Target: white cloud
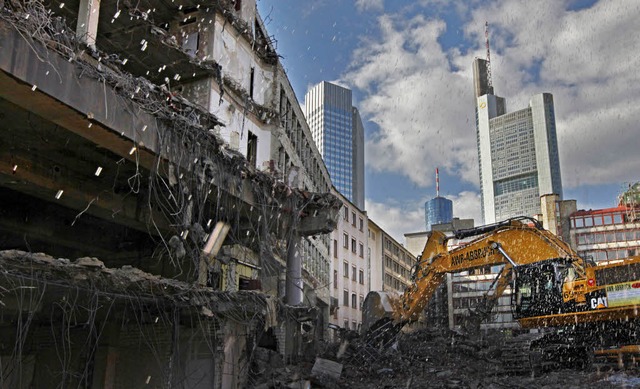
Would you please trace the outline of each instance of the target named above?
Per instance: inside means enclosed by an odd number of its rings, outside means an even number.
[[[447,53],[443,52],[436,38],[443,33],[446,26],[443,21],[428,19],[420,15],[407,20],[385,15],[378,19],[381,32],[381,39],[370,38],[353,54],[354,61],[344,77],[345,81],[365,93],[359,104],[359,109],[365,118],[378,124],[380,131],[372,138],[367,141],[365,153],[368,165],[376,171],[388,171],[404,174],[421,187],[432,183],[432,171],[436,165],[470,182],[477,182],[477,155],[475,149],[474,117],[471,93],[472,81],[470,72],[456,72],[450,65]]]
[[[417,203],[405,204],[399,204],[391,202],[387,203],[380,203],[365,199],[365,208],[367,211],[368,217],[381,227],[384,231],[400,243],[404,245],[404,234],[409,232],[424,231],[425,227],[424,212],[424,208]]]
[[[382,11],[384,8],[383,0],[356,0],[355,3],[356,8],[361,12],[369,10],[374,11]]]
[[[423,198],[413,202],[406,202],[401,204],[395,201],[388,201],[384,203],[375,202],[366,198],[365,205],[368,216],[386,232],[399,242],[404,244],[404,234],[414,232],[425,231],[425,225],[424,204],[427,198]],[[445,196],[453,202],[453,216],[462,219],[474,219],[475,225],[479,225],[482,221],[479,194],[473,192],[465,191],[457,195]]]
[[[480,225],[482,224],[481,199],[478,192],[464,191],[455,196],[447,196],[447,198],[453,201],[453,216],[462,219],[473,219],[476,226]]]
[[[363,117],[376,123],[380,129],[366,144],[367,164],[375,170],[404,174],[420,187],[432,184],[432,168],[439,166],[464,181],[477,184],[478,176],[471,70],[473,56],[484,55],[484,21],[489,20],[491,33],[493,79],[497,94],[506,98],[509,111],[525,108],[532,94],[549,92],[554,95],[563,183],[568,189],[582,184],[608,184],[639,180],[640,155],[637,151],[640,117],[640,55],[640,41],[637,37],[637,21],[640,17],[640,3],[634,0],[600,1],[590,8],[577,11],[566,11],[567,1],[545,0],[536,2],[508,1],[487,2],[462,16],[469,19],[465,29],[465,36],[476,49],[462,53],[457,49],[444,50],[437,40],[448,27],[443,20],[422,16],[384,15],[378,18],[379,36],[364,37],[360,46],[354,53],[352,64],[343,77],[346,83],[363,92],[359,107]]]
[[[536,2],[507,2],[481,8],[474,12],[470,26],[479,25],[488,19],[495,29],[496,39],[492,39],[492,45],[498,53],[496,62],[492,51],[493,72],[497,93],[516,103],[508,105],[513,109],[524,107],[532,93],[551,92],[554,96],[563,186],[571,188],[584,184],[615,184],[639,179],[640,157],[637,148],[640,131],[637,124],[640,120],[640,90],[636,87],[640,82],[640,74],[637,70],[640,66],[640,40],[636,39],[637,21],[640,16],[640,3],[632,0],[610,2],[602,0],[590,8],[577,11],[564,11],[566,2],[548,0]],[[533,75],[526,71],[534,60],[539,64],[539,74]],[[467,35],[472,36],[471,29],[467,28]]]

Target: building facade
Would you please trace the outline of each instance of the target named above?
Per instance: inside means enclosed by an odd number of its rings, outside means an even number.
[[[477,142],[482,200],[483,223],[488,224],[518,216],[533,216],[539,213],[540,205],[540,196],[547,194],[557,194],[562,200],[562,188],[556,131],[553,96],[548,93],[538,94],[532,97],[527,108],[509,113],[506,112],[506,100],[493,94],[493,88],[488,84],[486,75],[487,61],[476,57],[474,64],[474,80]]]
[[[344,202],[337,228],[331,235],[333,244],[331,252],[332,262],[332,273],[331,294],[332,300],[330,323],[346,329],[359,330],[362,320],[362,304],[370,288],[367,249],[368,229],[369,221],[367,215],[337,191],[333,192]]]
[[[597,210],[580,210],[571,214],[571,244],[582,258],[604,264],[640,254],[640,218],[636,217],[635,209],[623,205],[616,207]]]
[[[203,386],[216,388],[247,387],[246,364],[259,340],[268,337],[273,348],[288,358],[313,349],[314,334],[321,334],[329,300],[329,236],[335,227],[340,200],[330,193],[331,182],[291,87],[256,10],[255,0],[214,2],[208,7],[150,0],[143,11],[131,2],[1,2],[0,33],[0,114],[4,119],[0,143],[12,147],[11,163],[0,174],[22,182],[19,188],[4,179],[0,185],[2,203],[1,252],[3,302],[6,321],[1,337],[21,340],[38,348],[9,347],[2,359],[6,387],[47,387],[52,382],[65,382],[62,386],[107,387],[145,382],[153,387]],[[22,292],[26,281],[32,293],[48,297],[30,312],[37,329],[20,319],[31,298]],[[73,329],[57,343],[37,341],[62,327]],[[80,316],[86,328],[113,327],[115,331],[76,331],[74,321]],[[70,292],[78,303],[60,307],[55,301],[66,301]],[[197,353],[171,353],[183,346]],[[64,353],[73,364],[60,363],[59,354]],[[84,301],[91,301],[92,313],[87,317]],[[63,318],[60,322],[49,315],[56,310]]]
[[[223,10],[200,7],[180,9],[182,22],[171,26],[170,31],[177,40],[177,44],[197,60],[219,70],[212,76],[184,82],[180,89],[182,93],[196,103],[206,107],[225,124],[214,129],[227,143],[229,148],[242,154],[255,169],[268,173],[288,187],[308,191],[331,192],[332,186],[331,179],[284,68],[278,58],[275,47],[257,10],[255,0],[234,1],[233,8]],[[278,264],[261,268],[264,287],[277,294],[287,293],[287,301],[294,307],[304,302],[320,309],[318,337],[329,335],[325,330],[329,317],[330,295],[330,234],[313,234],[306,236],[292,236],[288,241],[272,242],[279,250],[273,257]],[[288,335],[283,330],[279,335],[281,344],[287,344]],[[285,354],[293,353],[300,345],[283,348]],[[290,244],[295,244],[295,250],[287,249]]]
[[[330,174],[333,184],[337,189],[342,194],[360,209],[364,210],[364,130],[358,110],[352,104],[352,90],[324,81],[310,89],[305,96],[305,113],[313,138]]]
[[[390,291],[402,294],[407,286],[411,284],[411,271],[416,262],[415,256],[406,248],[387,233],[370,219],[369,224],[369,248],[371,268],[371,290],[380,291]]]

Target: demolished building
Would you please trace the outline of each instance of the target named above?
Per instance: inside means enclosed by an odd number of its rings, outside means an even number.
[[[179,1],[143,0],[9,1],[0,1],[0,153],[0,239],[1,371],[0,387],[46,387],[51,385],[99,388],[142,387],[243,387],[246,383],[252,350],[264,341],[288,359],[296,359],[309,344],[323,338],[329,311],[329,232],[334,229],[341,204],[330,192],[331,182],[274,47],[256,11],[255,1]]]

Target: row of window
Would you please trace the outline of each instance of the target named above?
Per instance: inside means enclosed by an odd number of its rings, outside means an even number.
[[[351,305],[349,303],[349,291],[345,289],[343,292],[343,306],[347,307],[351,306],[352,307],[350,308],[362,310],[364,300],[364,296],[363,295],[359,295],[359,306],[357,303],[357,296],[355,293],[351,293]]]
[[[626,218],[623,213],[614,213],[612,214],[602,214],[594,215],[578,216],[572,217],[572,227],[577,228],[618,224],[622,224]]]
[[[351,281],[358,281],[359,284],[364,285],[364,270],[362,269],[357,270],[355,266],[351,266],[352,271],[351,274]],[[344,261],[343,272],[343,278],[349,278],[349,263]],[[338,274],[338,270],[334,270],[334,288],[337,288]]]
[[[399,261],[409,266],[414,266],[416,259],[410,254],[401,249],[400,246],[396,245],[391,239],[385,238],[385,249],[397,257]]]
[[[391,271],[395,272],[396,274],[400,274],[403,279],[407,279],[411,276],[410,272],[412,270],[408,269],[398,262],[394,260],[390,257],[386,255],[385,256],[385,267]]]
[[[399,279],[397,278],[392,276],[391,274],[385,273],[384,282],[387,286],[398,291],[403,291],[406,286],[406,284]]]
[[[314,153],[311,145],[314,143],[314,139],[308,139],[304,130],[303,126],[306,122],[303,114],[300,120],[294,111],[298,103],[293,103],[283,88],[280,94],[279,114],[282,119],[281,125],[284,129],[287,137],[296,153],[302,162],[303,167],[306,171],[309,177],[319,191],[330,191],[330,186],[322,170],[323,163],[320,155]],[[281,148],[281,154],[279,164],[281,170],[285,177],[286,177],[291,166],[291,158],[285,150]]]
[[[491,323],[506,323],[513,322],[513,317],[511,313],[504,312],[506,313],[502,313],[495,315],[495,316],[491,321]],[[459,326],[463,325],[466,318],[466,315],[460,314],[455,314],[454,317],[454,326]]]
[[[364,246],[362,242],[357,242],[355,238],[351,237],[350,241],[351,243],[351,251],[358,254],[362,258],[364,258]],[[349,236],[347,233],[343,233],[343,248],[349,249]],[[334,239],[334,258],[338,257],[337,243]]]
[[[577,234],[576,237],[578,245],[598,244],[605,243],[627,242],[640,240],[640,230],[621,230],[617,231],[612,231]]]
[[[592,250],[580,251],[578,252],[579,256],[586,259],[590,259],[597,262],[602,261],[610,261],[612,260],[623,259],[640,254],[640,247],[633,248],[612,249],[606,250]]]
[[[343,219],[348,222],[349,222],[349,208],[345,205],[343,209]],[[352,211],[351,212],[351,222],[352,226],[356,227],[356,212]],[[364,219],[361,217],[359,217],[358,229],[363,232],[364,226]]]

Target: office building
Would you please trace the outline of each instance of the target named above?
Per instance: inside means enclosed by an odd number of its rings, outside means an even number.
[[[361,210],[364,210],[364,129],[358,110],[352,104],[352,93],[349,89],[324,81],[309,89],[305,97],[305,115],[317,147],[323,158],[329,172],[332,182],[339,192]]]
[[[334,193],[342,201],[343,205],[337,227],[331,234],[333,245],[331,252],[333,277],[331,291],[331,302],[329,323],[339,326],[346,329],[359,330],[362,320],[362,306],[365,297],[370,289],[369,265],[366,247],[367,243],[369,221],[366,213],[361,210],[334,189]]]
[[[440,196],[439,191],[439,169],[436,167],[436,197],[426,202],[425,203],[425,223],[427,232],[431,230],[431,226],[437,224],[450,223],[453,218],[453,202],[450,200]]]
[[[640,183],[636,183],[620,196],[618,207],[594,210],[580,210],[571,214],[571,244],[582,258],[605,264],[632,256],[640,255]]]
[[[475,100],[477,141],[483,217],[485,225],[517,216],[533,216],[540,211],[540,196],[548,194],[557,194],[562,200],[562,187],[557,142],[553,96],[548,93],[537,94],[531,98],[528,108],[506,113],[506,99],[495,95],[488,74],[489,62],[483,59],[476,58],[473,65]]]

